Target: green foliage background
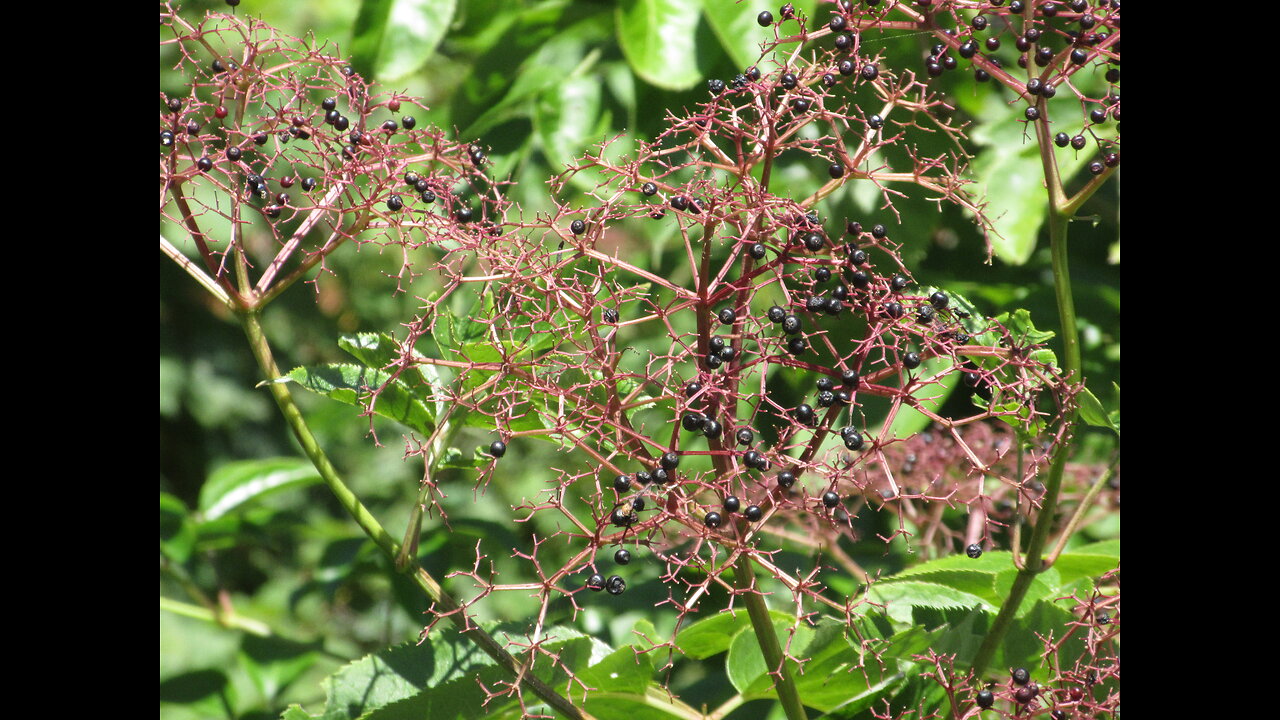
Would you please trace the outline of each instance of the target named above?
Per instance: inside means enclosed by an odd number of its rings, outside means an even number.
[[[176,611],[161,612],[161,717],[276,717],[292,702],[314,711],[325,703],[324,678],[370,652],[415,654],[411,644],[422,626],[426,600],[393,572],[310,472],[276,413],[234,319],[212,312],[200,289],[163,256],[160,261],[161,595],[195,604],[193,592],[223,591],[248,626],[230,630]],[[511,194],[527,214],[550,208],[545,181],[594,143],[623,134],[619,153],[662,131],[666,109],[679,114],[706,99],[706,78],[728,79],[754,61],[766,32],[753,21],[763,6],[704,0],[554,0],[246,1],[238,7],[293,35],[339,47],[363,73],[430,106],[416,117],[489,147],[493,175],[513,178]],[[1045,200],[1033,141],[1017,121],[1023,107],[995,83],[979,84],[963,69],[935,81],[971,124],[974,175],[998,214],[997,258],[987,265],[983,239],[962,212],[914,196],[898,202],[899,217],[884,209],[873,188],[860,188],[823,202],[825,218],[888,224],[918,282],[962,293],[988,314],[1026,307],[1041,327],[1056,325],[1047,238],[1041,237]],[[337,275],[289,291],[263,317],[284,368],[344,360],[334,340],[342,333],[395,331],[418,310],[414,294],[394,294],[396,259],[348,246],[331,259]],[[502,571],[536,527],[515,523],[510,508],[545,482],[551,449],[520,445],[512,466],[523,468],[476,494],[465,471],[442,479],[452,531],[428,519],[418,557],[435,576],[470,566],[478,542]],[[1085,208],[1071,229],[1072,272],[1090,387],[1107,408],[1117,407],[1120,356],[1118,177]],[[405,527],[422,469],[402,459],[402,427],[388,421],[364,419],[351,407],[299,392],[307,419],[356,492],[389,529]],[[587,609],[574,626],[624,653],[638,623],[652,623],[649,637],[670,638],[675,623],[652,604],[665,598],[652,568],[636,565],[626,596]],[[696,662],[681,661],[672,685],[688,701],[714,703],[753,683],[748,670],[713,673]],[[678,280],[683,256],[669,238],[646,227],[621,227],[626,245],[637,261]],[[823,182],[822,169],[788,158],[775,185],[801,198]],[[928,37],[902,36],[883,40],[889,66],[921,69]],[[901,545],[848,549],[869,570],[898,571],[910,562]],[[477,608],[486,622],[526,617],[531,603],[509,592],[493,596]],[[162,47],[160,90],[179,93],[182,81]],[[220,2],[192,2],[181,9],[187,18],[228,8]],[[1110,445],[1110,435],[1089,433],[1084,448],[1100,454]],[[1083,541],[1117,537],[1119,524],[1087,530]],[[1069,169],[1078,174],[1090,157],[1085,152]],[[570,622],[566,606],[550,622]]]

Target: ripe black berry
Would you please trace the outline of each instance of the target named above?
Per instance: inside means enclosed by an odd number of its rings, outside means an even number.
[[[824,247],[825,241],[822,235],[816,232],[812,232],[805,235],[804,242],[806,248],[813,252],[818,252]]]
[[[739,498],[731,495],[725,498],[723,504],[724,509],[728,512],[731,513],[737,512],[740,508],[741,504]]]
[[[930,296],[929,301],[930,303],[935,309],[940,310],[945,309],[949,303],[949,297],[944,293],[940,291],[936,291]]]
[[[608,579],[606,587],[607,591],[612,595],[620,595],[625,592],[626,586],[625,580],[619,576],[615,575]]]
[[[1082,135],[1076,135],[1071,140],[1071,145],[1074,149],[1079,150],[1084,148],[1086,144],[1086,138]]]
[[[707,513],[704,518],[705,525],[712,528],[716,528],[720,526],[722,522],[722,516],[718,513],[713,511]]]
[[[811,296],[806,302],[806,309],[810,312],[818,312],[825,308],[826,300],[823,296]]]
[[[798,356],[806,352],[807,346],[803,338],[797,337],[789,339],[787,346],[788,353],[794,356]]]
[[[827,491],[822,497],[822,501],[825,507],[830,508],[836,507],[841,502],[839,497],[834,491]]]
[[[1114,167],[1118,166],[1120,159],[1118,153],[1108,153],[1103,156],[1103,161],[1106,167]]]
[[[695,381],[692,381],[685,385],[684,393],[688,398],[693,396],[702,390],[702,384]]]
[[[707,419],[702,428],[703,435],[709,438],[716,438],[720,436],[722,431],[722,427],[718,421]]]
[[[629,491],[631,487],[631,479],[625,475],[620,475],[615,480],[613,484],[615,490],[620,493]]]
[[[621,527],[627,527],[634,523],[638,519],[635,514],[624,508],[616,508],[611,515],[611,522],[614,526]]]
[[[423,190],[420,197],[423,202],[428,204],[433,203],[436,199],[435,193],[430,190]]]
[[[842,385],[849,387],[856,387],[859,381],[859,373],[855,370],[847,370],[842,373]]]
[[[1090,112],[1090,119],[1093,124],[1103,124],[1106,120],[1106,111],[1102,109],[1095,109]]]
[[[272,205],[264,208],[264,213],[270,218],[274,219],[279,217],[282,209],[278,206]]]
[[[976,696],[976,704],[983,709],[988,709],[994,706],[995,698],[994,694],[989,690],[980,690]]]
[[[236,146],[227,147],[226,153],[226,157],[233,162],[240,160],[243,154],[240,148]]]
[[[971,387],[976,387],[980,381],[980,376],[977,372],[968,371],[963,374],[962,379],[966,386]]]
[[[736,442],[740,445],[750,445],[754,440],[754,433],[748,428],[740,428],[735,435]]]
[[[664,453],[660,459],[660,464],[662,468],[668,471],[674,470],[679,465],[680,457],[676,452],[671,451]]]
[[[500,458],[504,456],[507,449],[506,444],[502,441],[494,441],[490,446],[489,451],[491,456],[495,458]]]
[[[924,306],[919,308],[917,318],[920,323],[925,324],[932,322],[936,315],[936,310],[931,306]]]
[[[456,221],[463,224],[471,222],[473,215],[472,209],[468,207],[460,207],[455,211],[454,216]]]
[[[605,580],[603,576],[599,574],[593,574],[586,581],[585,587],[593,591],[599,592],[605,589]]]
[[[725,325],[732,325],[736,320],[736,314],[734,310],[730,308],[724,308],[718,314],[718,318],[721,323]]]
[[[615,562],[620,565],[626,565],[630,563],[631,559],[631,553],[625,549],[620,549],[615,552],[614,558]]]
[[[1073,64],[1080,65],[1084,64],[1087,61],[1088,55],[1083,49],[1077,48],[1070,53],[1070,59]]]
[[[789,471],[784,471],[778,474],[777,479],[779,487],[785,488],[789,488],[793,486],[796,480],[795,475]]]
[[[864,445],[864,438],[857,430],[851,427],[847,427],[841,430],[842,439],[847,449],[851,451],[859,451]]]
[[[828,166],[828,174],[834,179],[840,179],[844,174],[845,169],[843,165],[837,162],[835,162]]]
[[[573,235],[580,235],[584,233],[586,229],[585,223],[581,220],[574,220],[569,227]]]
[[[973,543],[966,547],[966,555],[972,559],[977,559],[982,555],[983,551],[981,545],[977,543]]]
[[[817,393],[816,400],[817,404],[821,407],[830,407],[835,401],[835,394],[830,390],[821,390]]]
[[[1069,136],[1064,132],[1059,132],[1055,135],[1054,144],[1061,148],[1065,148],[1070,142]]]
[[[794,89],[797,85],[797,77],[792,73],[783,73],[780,79],[780,83],[782,87],[789,90]]]
[[[759,260],[764,259],[766,252],[766,246],[761,243],[754,243],[750,247],[748,252],[753,259]]]
[[[683,211],[687,210],[689,206],[689,202],[687,198],[683,196],[676,196],[671,199],[670,204],[672,208],[678,211]]]
[[[840,62],[836,67],[840,74],[848,77],[857,71],[858,67],[854,65],[852,60],[841,60]]]
[[[746,466],[750,468],[763,471],[767,469],[768,464],[763,455],[757,451],[751,450],[743,454],[743,461]]]
[[[648,182],[640,186],[640,193],[646,197],[652,197],[658,193],[658,186],[650,182]]]
[[[796,420],[806,425],[810,424],[814,418],[814,410],[809,404],[802,403],[793,410],[793,415]]]
[[[1089,164],[1088,168],[1092,175],[1100,175],[1105,171],[1105,167],[1104,163],[1098,161],[1094,161]]]
[[[1019,687],[1014,693],[1014,700],[1020,704],[1025,704],[1031,701],[1038,693],[1038,687],[1033,684],[1026,687]]]
[[[835,297],[831,297],[826,300],[824,304],[824,308],[827,313],[831,315],[838,315],[843,309],[843,304],[841,300]]]
[[[784,332],[789,335],[793,335],[801,331],[802,325],[801,319],[794,315],[786,315],[782,321],[782,327]]]
[[[759,506],[751,505],[744,510],[744,517],[751,522],[757,522],[762,518],[763,512]]]
[[[686,413],[682,419],[682,425],[685,430],[693,432],[700,430],[708,419],[700,413]]]
[[[314,189],[317,185],[317,179],[309,177],[302,179],[301,186],[304,191],[308,192]]]
[[[876,79],[878,76],[878,66],[874,63],[868,63],[862,67],[860,74],[863,79],[869,81]]]
[[[398,129],[398,123],[394,120],[387,120],[381,126],[383,130],[389,132],[393,132]]]
[[[723,93],[726,87],[724,81],[719,79],[710,79],[708,82],[708,89],[711,94],[717,96]]]
[[[1015,668],[1012,673],[1012,679],[1014,683],[1021,686],[1025,686],[1030,680],[1030,672],[1025,668]]]
[[[762,27],[767,27],[771,25],[774,19],[772,14],[768,11],[762,11],[757,17],[757,23]]]
[[[900,274],[896,274],[891,280],[891,288],[895,291],[899,292],[907,288],[909,284],[909,280],[904,276]]]
[[[604,322],[611,324],[617,323],[619,318],[617,311],[612,308],[606,308],[602,313],[602,318]]]
[[[1038,67],[1046,67],[1053,57],[1054,53],[1051,47],[1041,46],[1036,50],[1035,61]]]
[[[198,169],[203,172],[208,172],[213,166],[212,160],[206,156],[203,156],[198,159],[196,164]]]
[[[900,303],[894,302],[890,302],[884,306],[885,313],[890,317],[894,319],[898,319],[902,317],[904,313],[904,308]]]
[[[791,105],[792,110],[796,113],[804,113],[808,111],[810,106],[810,101],[805,98],[796,98],[792,100]]]
[[[921,358],[919,354],[915,352],[908,352],[903,357],[903,365],[908,369],[916,369],[921,363]]]
[[[1029,121],[1034,121],[1038,120],[1040,116],[1039,109],[1033,105],[1025,109],[1024,114],[1025,118]]]
[[[971,39],[961,44],[958,50],[958,54],[963,58],[970,59],[977,54],[978,48],[977,42]]]
[[[403,201],[399,195],[391,195],[387,201],[387,208],[393,212],[401,210],[403,207]]]

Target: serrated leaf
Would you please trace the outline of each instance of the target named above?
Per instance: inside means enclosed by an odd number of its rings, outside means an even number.
[[[619,41],[625,57],[635,73],[653,85],[668,90],[686,90],[697,84],[702,78],[697,65],[696,46],[696,32],[701,8],[695,4],[678,0],[620,0],[616,12],[616,24]]]
[[[362,0],[354,26],[351,46],[353,66],[364,75],[384,80],[394,80],[417,70],[431,57],[450,25],[456,8],[456,0]]]
[[[980,607],[989,610],[993,605],[977,595],[960,591],[942,584],[915,580],[904,581],[876,583],[869,588],[867,596],[871,601],[885,606],[887,614],[895,621],[905,623],[912,621],[911,607],[927,607],[939,609]]]
[[[199,506],[202,522],[211,522],[254,500],[275,492],[321,482],[321,477],[312,464],[300,458],[285,458],[242,461],[230,463],[213,472],[201,488]]]
[[[381,370],[354,364],[331,364],[319,366],[300,366],[275,382],[294,382],[307,389],[346,404],[366,409],[372,390],[380,390],[372,408],[374,413],[401,423],[425,436],[430,435],[435,425],[435,413],[401,380],[391,380],[391,375]]]
[[[1049,639],[1058,644],[1057,661],[1062,667],[1073,667],[1084,654],[1085,644],[1079,629],[1068,637],[1072,622],[1076,620],[1073,614],[1061,604],[1044,599],[1031,604],[1015,619],[992,661],[992,667],[1025,667],[1031,670],[1033,680],[1042,683],[1050,680],[1050,671],[1043,661],[1043,653]]]
[[[1061,586],[1060,575],[1054,567],[1050,567],[1039,574],[1032,580],[1017,612],[1014,617],[1020,617],[1029,611],[1038,600],[1051,598],[1057,596]],[[996,589],[1002,598],[1007,598],[1019,571],[1015,569],[1011,569],[998,575],[996,579]]]

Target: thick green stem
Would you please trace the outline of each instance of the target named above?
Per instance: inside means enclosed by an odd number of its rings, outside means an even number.
[[[745,602],[755,635],[770,673],[774,676],[776,690],[788,720],[806,720],[806,715],[788,663],[784,656],[776,634],[763,596],[755,588],[755,573],[748,554],[742,553],[735,564],[735,580],[739,589],[744,591],[741,596]]]
[[[1036,576],[1046,567],[1042,554],[1056,517],[1057,504],[1068,455],[1071,449],[1071,429],[1075,422],[1076,410],[1064,410],[1065,430],[1051,463],[1039,514],[1028,545],[1024,564],[1016,576],[1009,593],[975,657],[972,669],[976,676],[981,676],[994,656]],[[1049,224],[1055,291],[1064,346],[1063,369],[1070,382],[1082,382],[1082,363],[1068,265],[1067,242],[1069,215],[1053,202],[1051,193]]]
[[[390,559],[395,560],[401,547],[346,485],[319,445],[285,385],[273,381],[280,376],[256,310],[247,310],[240,315],[251,348],[260,368],[268,380],[267,386],[296,438],[330,490],[361,528]],[[532,674],[494,638],[470,622],[464,607],[444,591],[440,583],[424,570],[411,563],[404,570],[411,571],[416,583],[435,601],[437,614],[448,617],[461,633],[514,676],[519,682],[565,717],[582,720],[591,718]]]

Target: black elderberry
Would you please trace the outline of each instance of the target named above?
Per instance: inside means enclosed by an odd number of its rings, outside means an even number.
[[[816,232],[812,232],[805,235],[804,240],[805,247],[812,252],[818,252],[824,247],[825,241],[822,235]]]
[[[691,432],[701,430],[707,420],[705,416],[700,413],[686,413],[682,419],[682,425],[684,429]]]
[[[461,207],[454,211],[454,217],[456,221],[463,224],[471,222],[473,218],[473,210],[469,207]]]
[[[580,235],[584,233],[586,229],[585,223],[581,220],[574,220],[570,226],[571,233],[575,235]]]
[[[774,19],[772,13],[768,11],[761,11],[757,17],[757,23],[762,27],[767,27],[773,24]]]
[[[732,347],[726,346],[720,350],[718,354],[721,360],[725,362],[730,362],[736,355],[736,350]]]
[[[945,70],[954,70],[958,65],[958,61],[953,57],[949,55],[945,55],[942,59],[941,64]]]
[[[857,288],[864,289],[868,287],[870,283],[870,279],[868,275],[865,271],[858,270],[851,273],[850,278],[851,283]]]
[[[680,457],[675,451],[670,451],[663,454],[660,460],[661,467],[669,472],[675,469],[679,465]]]
[[[971,387],[976,387],[980,381],[980,376],[977,372],[968,371],[963,373],[962,378],[966,386]]]
[[[710,439],[717,438],[721,435],[722,427],[719,422],[712,419],[707,419],[702,428],[703,435]]]
[[[743,461],[746,466],[750,468],[762,471],[768,469],[768,464],[763,455],[757,451],[751,450],[743,454]]]
[[[868,63],[862,67],[860,74],[863,79],[868,81],[875,80],[879,75],[878,65],[874,63]]]
[[[617,508],[611,514],[611,522],[614,526],[621,527],[627,527],[636,522],[638,518],[635,514],[624,508]]]
[[[750,445],[754,440],[754,432],[748,428],[740,428],[735,435],[736,442],[740,445]]]
[[[804,113],[808,111],[810,106],[810,101],[805,98],[796,98],[791,101],[791,108],[796,113]]]
[[[884,306],[885,311],[888,316],[894,319],[898,319],[902,317],[904,313],[904,308],[900,303],[894,302],[890,302]]]
[[[1076,135],[1071,140],[1071,145],[1073,149],[1079,150],[1084,148],[1086,144],[1086,138],[1082,135]]]
[[[615,552],[614,559],[615,563],[622,565],[628,565],[631,561],[631,553],[625,549],[620,549]]]
[[[736,512],[740,509],[741,505],[739,498],[731,495],[724,499],[723,506],[726,511],[730,513]]]
[[[1107,82],[1114,84],[1120,82],[1120,70],[1117,68],[1110,68],[1105,73],[1104,77]]]
[[[500,458],[504,456],[507,449],[505,442],[501,441],[494,441],[490,446],[489,451],[491,456],[495,458]]]
[[[747,77],[743,74],[740,73],[735,75],[731,83],[731,87],[736,90],[739,90],[745,87],[747,83]]]
[[[724,308],[718,314],[718,318],[721,323],[725,325],[732,325],[736,320],[736,314],[734,310],[730,308]]]
[[[750,246],[748,253],[753,259],[758,260],[764,259],[766,255],[766,246],[761,243],[755,243]]]
[[[657,186],[651,182],[645,182],[641,188],[641,193],[647,197],[651,197],[657,193]]]
[[[1038,48],[1035,57],[1036,64],[1040,67],[1046,67],[1052,59],[1054,55],[1052,48],[1043,46]]]
[[[850,35],[846,33],[841,33],[834,38],[833,43],[836,49],[843,52],[849,50],[852,46],[852,39]]]
[[[631,479],[625,475],[619,475],[615,480],[613,484],[614,488],[617,492],[622,493],[629,491],[631,487]]]
[[[671,199],[670,204],[672,208],[678,211],[686,211],[689,207],[689,200],[684,196],[676,196]]]
[[[816,396],[816,402],[819,407],[830,407],[835,401],[835,394],[830,390],[820,390]]]
[[[1023,0],[1012,0],[1009,6],[1010,12],[1016,14],[1022,14],[1025,8]]]
[[[605,589],[605,580],[603,576],[599,574],[592,574],[587,580],[585,584],[585,588],[598,592]]]
[[[810,424],[814,418],[814,411],[812,407],[807,404],[802,403],[793,410],[793,417],[799,422],[806,425]]]
[[[403,201],[399,195],[391,195],[387,202],[387,209],[394,212],[403,209]]]
[[[302,179],[301,186],[304,191],[309,192],[314,189],[317,185],[317,179],[309,177]]]
[[[807,346],[803,338],[797,337],[789,339],[787,346],[788,353],[794,356],[798,356],[806,352]]]
[[[608,579],[606,588],[609,593],[616,596],[624,593],[626,588],[626,583],[624,579],[619,576],[615,575]]]
[[[1012,675],[1012,679],[1014,683],[1020,686],[1026,686],[1030,679],[1030,674],[1028,670],[1020,667],[1013,670]]]
[[[637,497],[632,500],[632,506],[633,510],[638,511],[642,511],[645,509],[646,505],[645,499],[641,497]]]
[[[426,179],[419,179],[413,186],[416,191],[424,194],[428,192],[430,186]]]
[[[224,72],[226,68],[220,59],[214,59],[211,64],[211,68],[212,72],[216,74]]]
[[[1092,123],[1096,125],[1105,123],[1106,119],[1106,111],[1102,109],[1095,109],[1090,112],[1090,119]]]
[[[279,217],[282,210],[279,206],[272,205],[264,208],[264,213],[270,218],[274,219]]]
[[[1034,121],[1038,120],[1040,115],[1038,108],[1034,106],[1030,106],[1025,109],[1024,114],[1025,118],[1029,121]]]
[[[428,204],[433,203],[436,199],[435,193],[429,190],[426,190],[422,192],[420,197],[423,202]]]
[[[864,445],[864,438],[857,430],[850,427],[841,430],[842,439],[846,448],[851,451],[859,451]]]
[[[1033,684],[1029,686],[1017,688],[1014,693],[1014,700],[1020,704],[1025,704],[1031,701],[1038,693],[1038,687]]]
[[[636,481],[643,485],[647,485],[653,482],[654,480],[653,476],[647,471],[641,471],[636,472]]]
[[[723,80],[717,79],[710,79],[707,84],[709,92],[713,95],[717,96],[721,94],[725,91],[726,86]]]
[[[826,266],[821,266],[814,271],[814,279],[816,283],[825,283],[831,279],[831,269]]]
[[[936,315],[936,310],[931,306],[923,306],[917,310],[917,318],[920,323],[928,323],[932,322]]]
[[[1103,161],[1106,167],[1116,167],[1120,161],[1120,156],[1116,153],[1108,153],[1103,156]]]
[[[977,543],[973,543],[966,547],[966,555],[972,559],[977,559],[982,555],[983,551],[981,545]]]
[[[895,291],[899,292],[907,288],[909,284],[909,280],[904,276],[900,274],[896,274],[891,280],[891,288]]]
[[[346,130],[350,127],[350,120],[344,116],[339,115],[333,120],[332,125],[338,132],[342,132]]]
[[[831,297],[826,300],[823,308],[829,315],[839,315],[843,309],[843,304],[837,297]]]
[[[994,694],[989,690],[984,689],[978,692],[975,699],[978,706],[983,709],[988,709],[994,706],[995,698]]]
[[[797,77],[792,73],[788,72],[783,74],[780,78],[780,83],[782,87],[789,90],[794,89],[797,85]]]
[[[1100,175],[1105,171],[1105,167],[1104,163],[1098,161],[1094,161],[1089,164],[1088,168],[1091,174],[1096,175]]]
[[[750,505],[743,512],[744,517],[750,522],[757,522],[763,517],[763,512],[760,507],[754,505]]]
[[[779,306],[776,305],[769,308],[766,315],[768,320],[773,323],[782,323],[786,316],[785,310]]]
[[[722,516],[718,513],[713,511],[707,513],[704,518],[704,523],[707,527],[718,528],[722,522]]]
[[[824,309],[826,305],[826,300],[823,296],[817,295],[819,296],[811,296],[806,303],[806,308],[809,312],[814,313],[818,312]]]
[[[842,60],[837,64],[837,69],[840,74],[844,76],[852,76],[856,70],[856,66],[851,60]]]
[[[796,478],[792,472],[788,471],[778,473],[777,480],[779,487],[786,488],[790,488],[795,484]]]
[[[802,328],[802,322],[796,315],[786,315],[782,321],[783,331],[789,335],[793,335],[799,332]]]
[[[1079,48],[1071,50],[1070,59],[1073,64],[1082,65],[1087,61],[1088,57],[1087,52]]]
[[[761,75],[760,71],[757,67],[753,66],[746,70],[746,74],[749,79],[753,81],[758,81],[761,79]]]
[[[1059,132],[1055,135],[1054,144],[1061,148],[1065,148],[1070,142],[1069,136],[1064,132]]]
[[[687,397],[691,397],[701,391],[703,386],[700,382],[692,381],[685,385],[684,393]]]
[[[827,491],[822,497],[822,501],[825,507],[830,508],[836,507],[841,502],[839,497],[834,491]]]
[[[208,172],[213,166],[213,161],[206,156],[203,156],[197,160],[196,165],[201,172]]]
[[[240,148],[235,146],[231,146],[226,149],[226,158],[234,162],[241,159],[243,154]]]
[[[859,373],[855,370],[847,370],[842,373],[842,385],[849,387],[856,387],[859,381]]]
[[[921,358],[919,354],[915,352],[909,352],[903,355],[903,365],[908,369],[917,369],[921,363]]]
[[[605,308],[602,314],[603,321],[610,324],[614,324],[618,322],[619,318],[617,311],[612,308]]]

